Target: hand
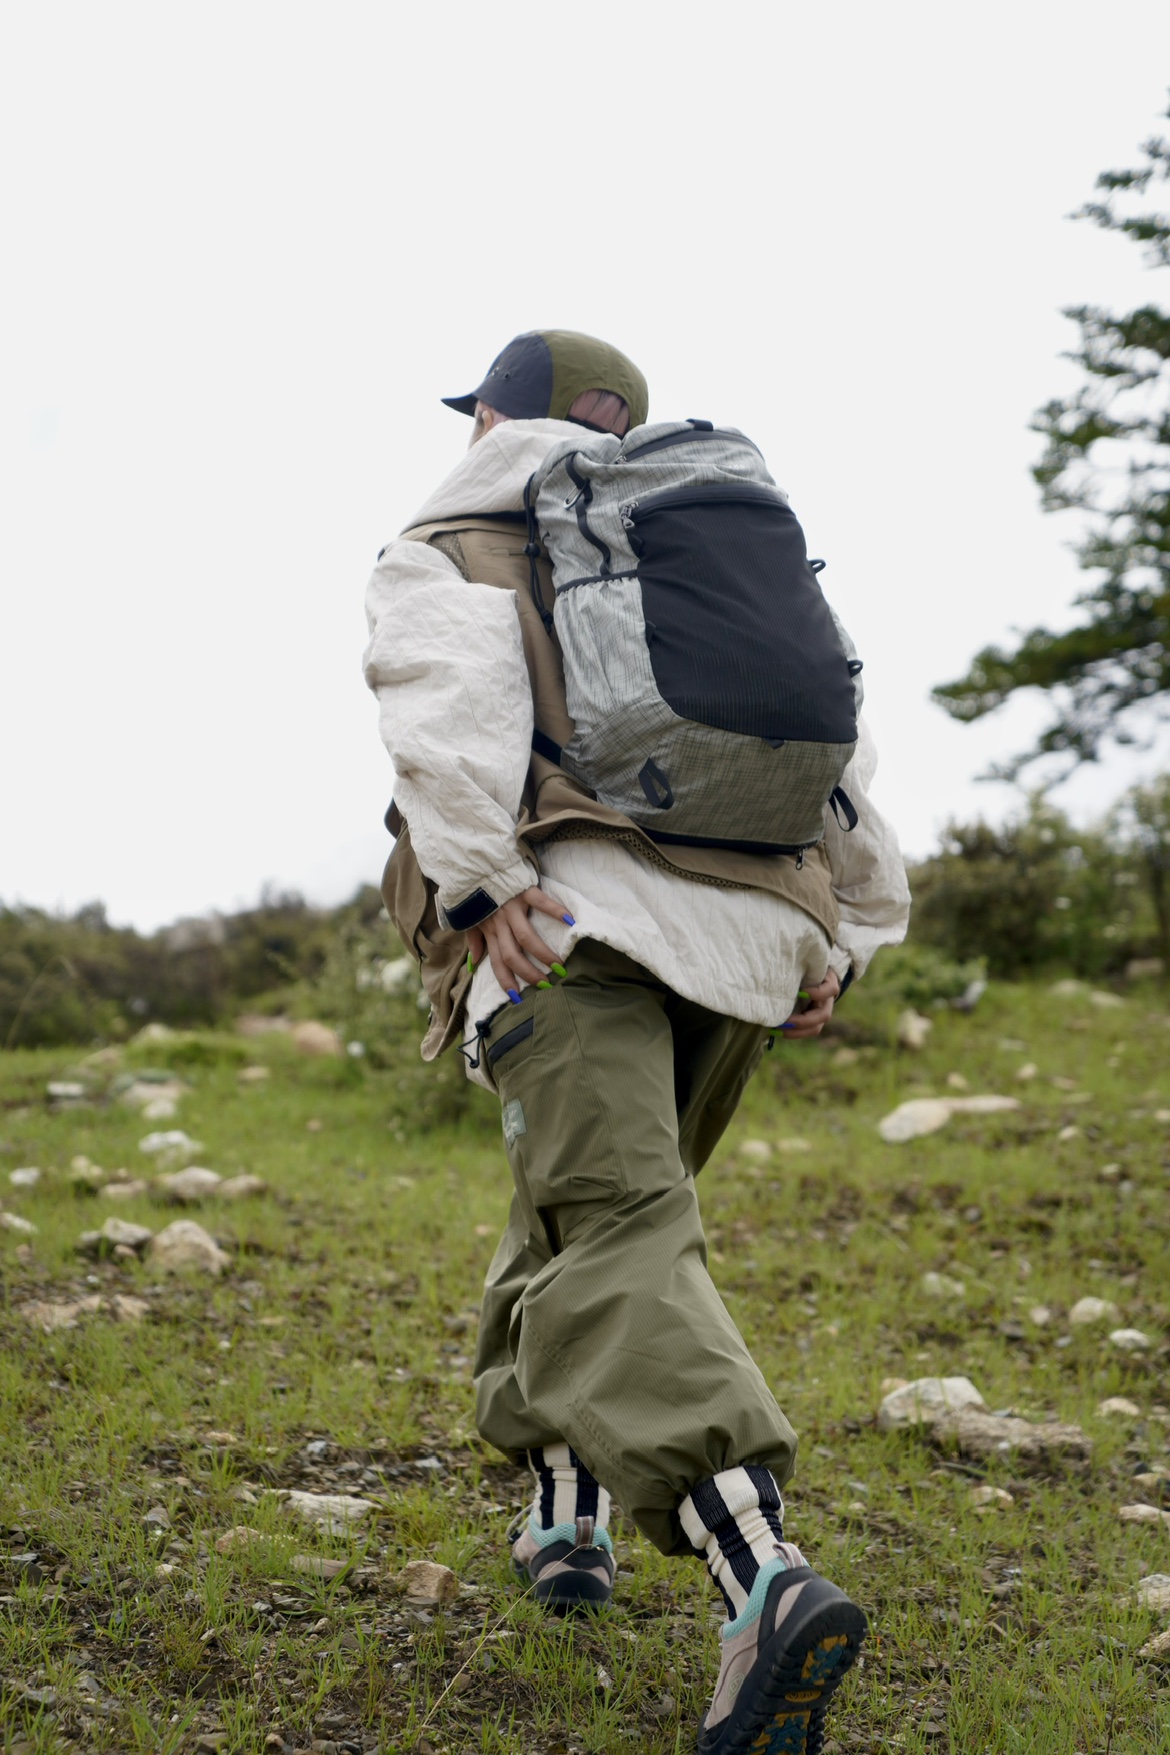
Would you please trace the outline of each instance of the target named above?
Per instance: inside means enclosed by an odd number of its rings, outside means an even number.
[[[818,1036],[832,1015],[834,1003],[840,992],[840,982],[835,972],[830,968],[819,985],[808,988],[808,1003],[806,1009],[795,1012],[785,1025],[781,1026],[784,1036],[788,1038],[803,1038]]]
[[[528,919],[530,909],[573,925],[564,907],[535,885],[503,904],[477,928],[471,928],[467,935],[469,949],[475,963],[480,961],[486,947],[497,982],[507,994],[518,998],[521,986],[546,980],[548,968],[561,970],[555,954]]]

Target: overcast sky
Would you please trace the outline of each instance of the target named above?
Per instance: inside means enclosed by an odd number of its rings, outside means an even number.
[[[254,901],[266,879],[329,901],[380,875],[391,774],[360,672],[363,589],[376,553],[459,457],[469,426],[437,399],[472,388],[506,339],[531,326],[584,328],[623,346],[649,376],[652,420],[696,415],[743,427],[761,446],[828,568],[822,581],[865,657],[868,709],[883,757],[875,794],[913,855],[927,851],[948,815],[1004,814],[1014,794],[973,780],[989,760],[1019,748],[1043,720],[1043,704],[1025,700],[971,729],[952,724],[927,698],[987,641],[1062,613],[1083,581],[1066,549],[1075,525],[1040,513],[1028,470],[1040,443],[1026,428],[1035,407],[1077,381],[1059,355],[1076,337],[1062,305],[1166,297],[1132,245],[1065,217],[1158,126],[1170,77],[1170,9],[1163,0],[994,0],[977,8],[922,3],[700,6],[669,0],[551,4],[116,4],[9,6],[0,33],[0,899],[67,908],[102,897],[113,919],[143,926]],[[1102,807],[1153,755],[1106,763],[1057,795],[1080,815]]]

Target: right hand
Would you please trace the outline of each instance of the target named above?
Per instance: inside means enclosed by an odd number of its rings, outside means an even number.
[[[561,921],[565,919],[566,909],[537,886],[533,886],[503,904],[478,927],[470,929],[467,934],[469,949],[476,964],[480,963],[486,947],[496,980],[504,991],[518,993],[523,986],[545,980],[549,969],[558,962],[557,955],[547,944],[529,919],[530,909]]]

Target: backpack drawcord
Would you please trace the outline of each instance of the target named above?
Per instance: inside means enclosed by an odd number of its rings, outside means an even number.
[[[523,502],[527,526],[527,539],[524,552],[529,561],[531,596],[547,632],[552,637],[554,630],[554,617],[545,605],[537,562],[541,549],[536,517],[531,498],[532,476],[526,481],[523,493]]]

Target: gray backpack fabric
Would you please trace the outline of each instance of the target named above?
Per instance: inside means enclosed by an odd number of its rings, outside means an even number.
[[[534,565],[533,592],[562,649],[573,738],[562,750],[538,731],[533,745],[660,842],[715,846],[766,854],[800,854],[823,838],[826,804],[851,828],[857,815],[838,785],[856,744],[860,662],[820,590],[800,526],[755,446],[741,433],[695,421],[641,426],[622,438],[606,434],[554,447],[527,486],[530,554],[542,539],[554,570],[555,604],[542,604]]]

